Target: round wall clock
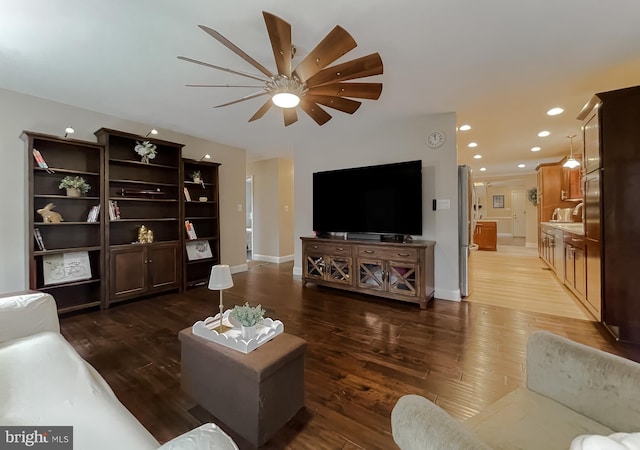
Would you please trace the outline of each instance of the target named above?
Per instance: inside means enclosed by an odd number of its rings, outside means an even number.
[[[438,148],[443,145],[446,139],[444,132],[440,131],[433,131],[427,136],[426,141],[427,145],[431,148]]]

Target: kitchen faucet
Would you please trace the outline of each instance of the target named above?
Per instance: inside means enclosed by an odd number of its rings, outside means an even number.
[[[581,220],[584,221],[584,204],[585,203],[581,202],[580,203],[576,205],[573,211],[573,216],[578,216],[580,213],[581,215]]]

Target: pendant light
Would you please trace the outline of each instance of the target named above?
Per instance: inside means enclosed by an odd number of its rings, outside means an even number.
[[[573,150],[572,141],[575,136],[576,138],[576,135],[570,135],[572,136],[567,136],[570,140],[570,155],[566,162],[562,166],[571,169],[576,168],[580,166],[580,162],[575,159],[573,155]]]

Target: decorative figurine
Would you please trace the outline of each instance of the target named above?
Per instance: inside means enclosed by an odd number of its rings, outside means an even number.
[[[153,241],[153,232],[145,227],[143,224],[139,229],[138,234],[138,243],[142,243],[143,244],[148,243],[152,243]]]
[[[41,215],[44,223],[59,223],[64,221],[60,213],[52,210],[56,205],[52,203],[49,203],[43,208],[37,210],[37,213]]]

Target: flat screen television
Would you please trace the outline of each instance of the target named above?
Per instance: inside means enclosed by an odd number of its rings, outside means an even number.
[[[401,235],[422,235],[422,161],[413,161],[329,171],[317,172],[313,174],[313,228],[318,233],[338,232]]]

